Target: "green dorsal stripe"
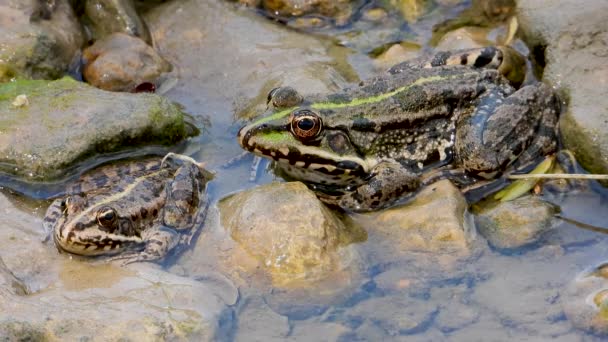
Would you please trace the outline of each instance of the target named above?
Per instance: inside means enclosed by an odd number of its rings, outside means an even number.
[[[416,86],[437,81],[442,81],[462,77],[463,74],[444,77],[440,76],[433,76],[419,79],[412,83],[389,92],[365,98],[355,98],[349,102],[341,103],[322,102],[311,104],[310,108],[318,110],[331,109],[338,109],[358,106],[380,102]],[[292,107],[275,113],[269,116],[264,117],[253,123],[250,127],[274,120],[279,119],[288,115],[295,109],[299,107]]]

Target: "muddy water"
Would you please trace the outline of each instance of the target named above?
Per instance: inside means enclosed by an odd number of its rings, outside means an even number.
[[[345,291],[312,290],[304,295],[285,293],[267,287],[242,285],[255,283],[217,267],[222,257],[233,253],[233,247],[220,224],[214,207],[197,245],[169,267],[170,273],[210,284],[229,307],[230,315],[223,315],[214,336],[229,340],[269,340],[286,338],[297,340],[508,340],[593,340],[602,338],[574,328],[564,311],[564,303],[585,298],[568,298],[564,291],[580,273],[608,259],[608,231],[589,227],[607,227],[608,198],[599,191],[586,190],[563,195],[547,195],[547,199],[561,207],[561,215],[573,221],[557,220],[554,228],[535,245],[513,251],[494,250],[480,235],[472,239],[469,258],[454,261],[448,256],[404,252],[387,255],[385,237],[370,229],[366,241],[358,244],[361,274],[356,284],[335,286]],[[295,85],[302,93],[331,91],[378,72],[369,51],[394,39],[404,40],[417,48],[404,54],[409,57],[430,49],[429,42],[433,25],[447,18],[455,17],[471,4],[466,1],[442,1],[428,8],[418,17],[390,28],[398,31],[387,38],[387,28],[378,26],[366,33],[333,29],[308,34],[287,29],[246,9],[239,9],[214,2],[175,1],[149,11],[146,16],[158,48],[176,66],[175,85],[164,94],[184,106],[196,119],[204,133],[186,143],[180,151],[206,163],[206,167],[216,173],[216,179],[208,186],[212,204],[232,193],[277,179],[263,161],[255,177],[251,177],[251,157],[227,165],[228,161],[242,153],[234,138],[242,123],[263,108],[267,92],[278,85]],[[52,246],[40,243],[42,232],[40,224],[47,203],[28,199],[3,191],[0,208],[0,257],[31,293],[51,292],[55,295],[82,299],[84,291],[91,291],[90,296],[112,296],[108,291],[130,289],[150,275],[137,277],[138,265],[120,271],[104,265],[90,267],[87,261],[58,254]],[[486,31],[485,39],[491,40],[506,29],[498,24],[498,29]],[[202,316],[215,317],[216,311],[203,311]],[[129,315],[116,312],[117,318],[133,319]],[[239,287],[239,297],[232,286]]]

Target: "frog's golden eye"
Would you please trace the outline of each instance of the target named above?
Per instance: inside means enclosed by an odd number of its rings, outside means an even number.
[[[113,227],[118,217],[118,216],[115,210],[109,207],[105,207],[100,209],[97,213],[97,218],[98,224],[104,227],[108,228]]]
[[[297,138],[302,141],[307,141],[313,139],[317,137],[321,131],[322,127],[322,121],[320,117],[315,113],[306,109],[294,111],[291,115],[290,120],[291,130],[292,134]]]

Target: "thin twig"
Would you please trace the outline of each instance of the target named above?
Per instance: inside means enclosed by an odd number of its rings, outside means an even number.
[[[518,174],[516,175],[510,175],[506,178],[513,179],[575,179],[596,180],[608,180],[608,175],[604,174]]]

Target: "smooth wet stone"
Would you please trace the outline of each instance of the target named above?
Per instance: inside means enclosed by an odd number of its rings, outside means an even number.
[[[431,1],[425,0],[397,0],[390,3],[397,8],[401,13],[405,20],[409,23],[414,23],[420,19],[423,15],[427,14],[432,5]]]
[[[79,51],[84,39],[80,25],[67,0],[55,0],[52,6],[47,6],[46,1],[32,1],[0,0],[0,82],[5,82],[15,78],[42,79],[53,79],[61,77],[67,70],[74,57]]]
[[[590,172],[603,174],[608,173],[608,65],[606,61],[608,54],[608,25],[606,25],[607,1],[588,1],[582,6],[580,1],[572,0],[518,0],[518,17],[522,31],[538,62],[546,64],[542,79],[560,88],[568,106],[561,118],[560,129],[565,147],[573,151],[578,161]]]
[[[511,249],[518,248],[538,242],[544,234],[553,228],[554,224],[554,215],[560,210],[555,206],[535,196],[524,196],[511,201],[495,203],[487,207],[481,207],[479,211],[476,211],[476,221],[478,230],[488,241],[493,246],[500,249]]]
[[[136,11],[133,0],[86,0],[84,6],[84,14],[94,39],[101,39],[113,33],[120,32],[140,38],[148,44],[152,45],[152,39],[146,23],[141,18]]]
[[[369,231],[382,236],[397,253],[404,252],[427,252],[465,256],[469,254],[468,238],[470,228],[468,223],[465,219],[465,213],[467,209],[467,204],[465,199],[457,188],[449,180],[442,180],[426,187],[409,203],[377,212],[361,215],[360,223]]]
[[[109,340],[124,339],[131,340],[168,339],[209,340],[218,335],[219,321],[231,304],[223,301],[220,289],[209,286],[204,283],[166,273],[151,265],[146,265],[128,269],[110,265],[92,265],[87,261],[65,260],[61,268],[58,280],[49,288],[26,297],[14,296],[0,296],[0,334],[7,332],[17,336],[48,336],[58,340],[83,340],[92,339]]]
[[[145,18],[154,37],[155,45],[165,58],[179,70],[180,77],[175,84],[165,95],[187,107],[189,112],[200,112],[204,106],[204,113],[210,116],[215,123],[231,126],[234,122],[234,112],[238,118],[250,119],[264,112],[268,93],[272,89],[279,86],[292,85],[302,94],[331,91],[346,84],[345,77],[353,77],[354,72],[346,62],[351,52],[346,48],[337,46],[322,39],[290,30],[250,11],[223,1],[182,0],[167,2],[147,12]],[[226,136],[223,128],[217,138],[234,141],[233,135]]]
[[[56,81],[20,81],[0,85],[0,132],[0,171],[28,181],[38,181],[54,179],[65,176],[67,171],[94,155],[119,151],[129,147],[148,144],[172,144],[198,132],[187,120],[178,106],[157,95],[151,94],[127,94],[107,92],[69,78],[64,78]],[[18,95],[26,95],[27,105],[15,106],[13,103]]]
[[[560,299],[565,313],[567,317],[575,327],[604,337],[608,336],[608,278],[606,275],[608,267],[608,263],[603,263],[594,268],[591,268],[578,275],[568,286]]]
[[[156,84],[161,75],[171,70],[171,65],[158,54],[154,49],[139,38],[122,33],[114,33],[105,37],[83,51],[83,58],[85,62],[83,69],[84,80],[98,88],[111,91],[134,91],[137,86],[145,82]]]
[[[229,231],[230,235],[246,252],[247,257],[256,260],[259,267],[269,274],[275,286],[294,287],[313,284],[322,279],[336,276],[343,279],[351,279],[349,267],[353,258],[353,251],[349,243],[365,240],[365,233],[359,230],[349,229],[328,210],[305,185],[299,182],[273,183],[257,187],[250,190],[238,193],[222,201],[220,205],[222,225]],[[248,264],[248,260],[237,264]]]

